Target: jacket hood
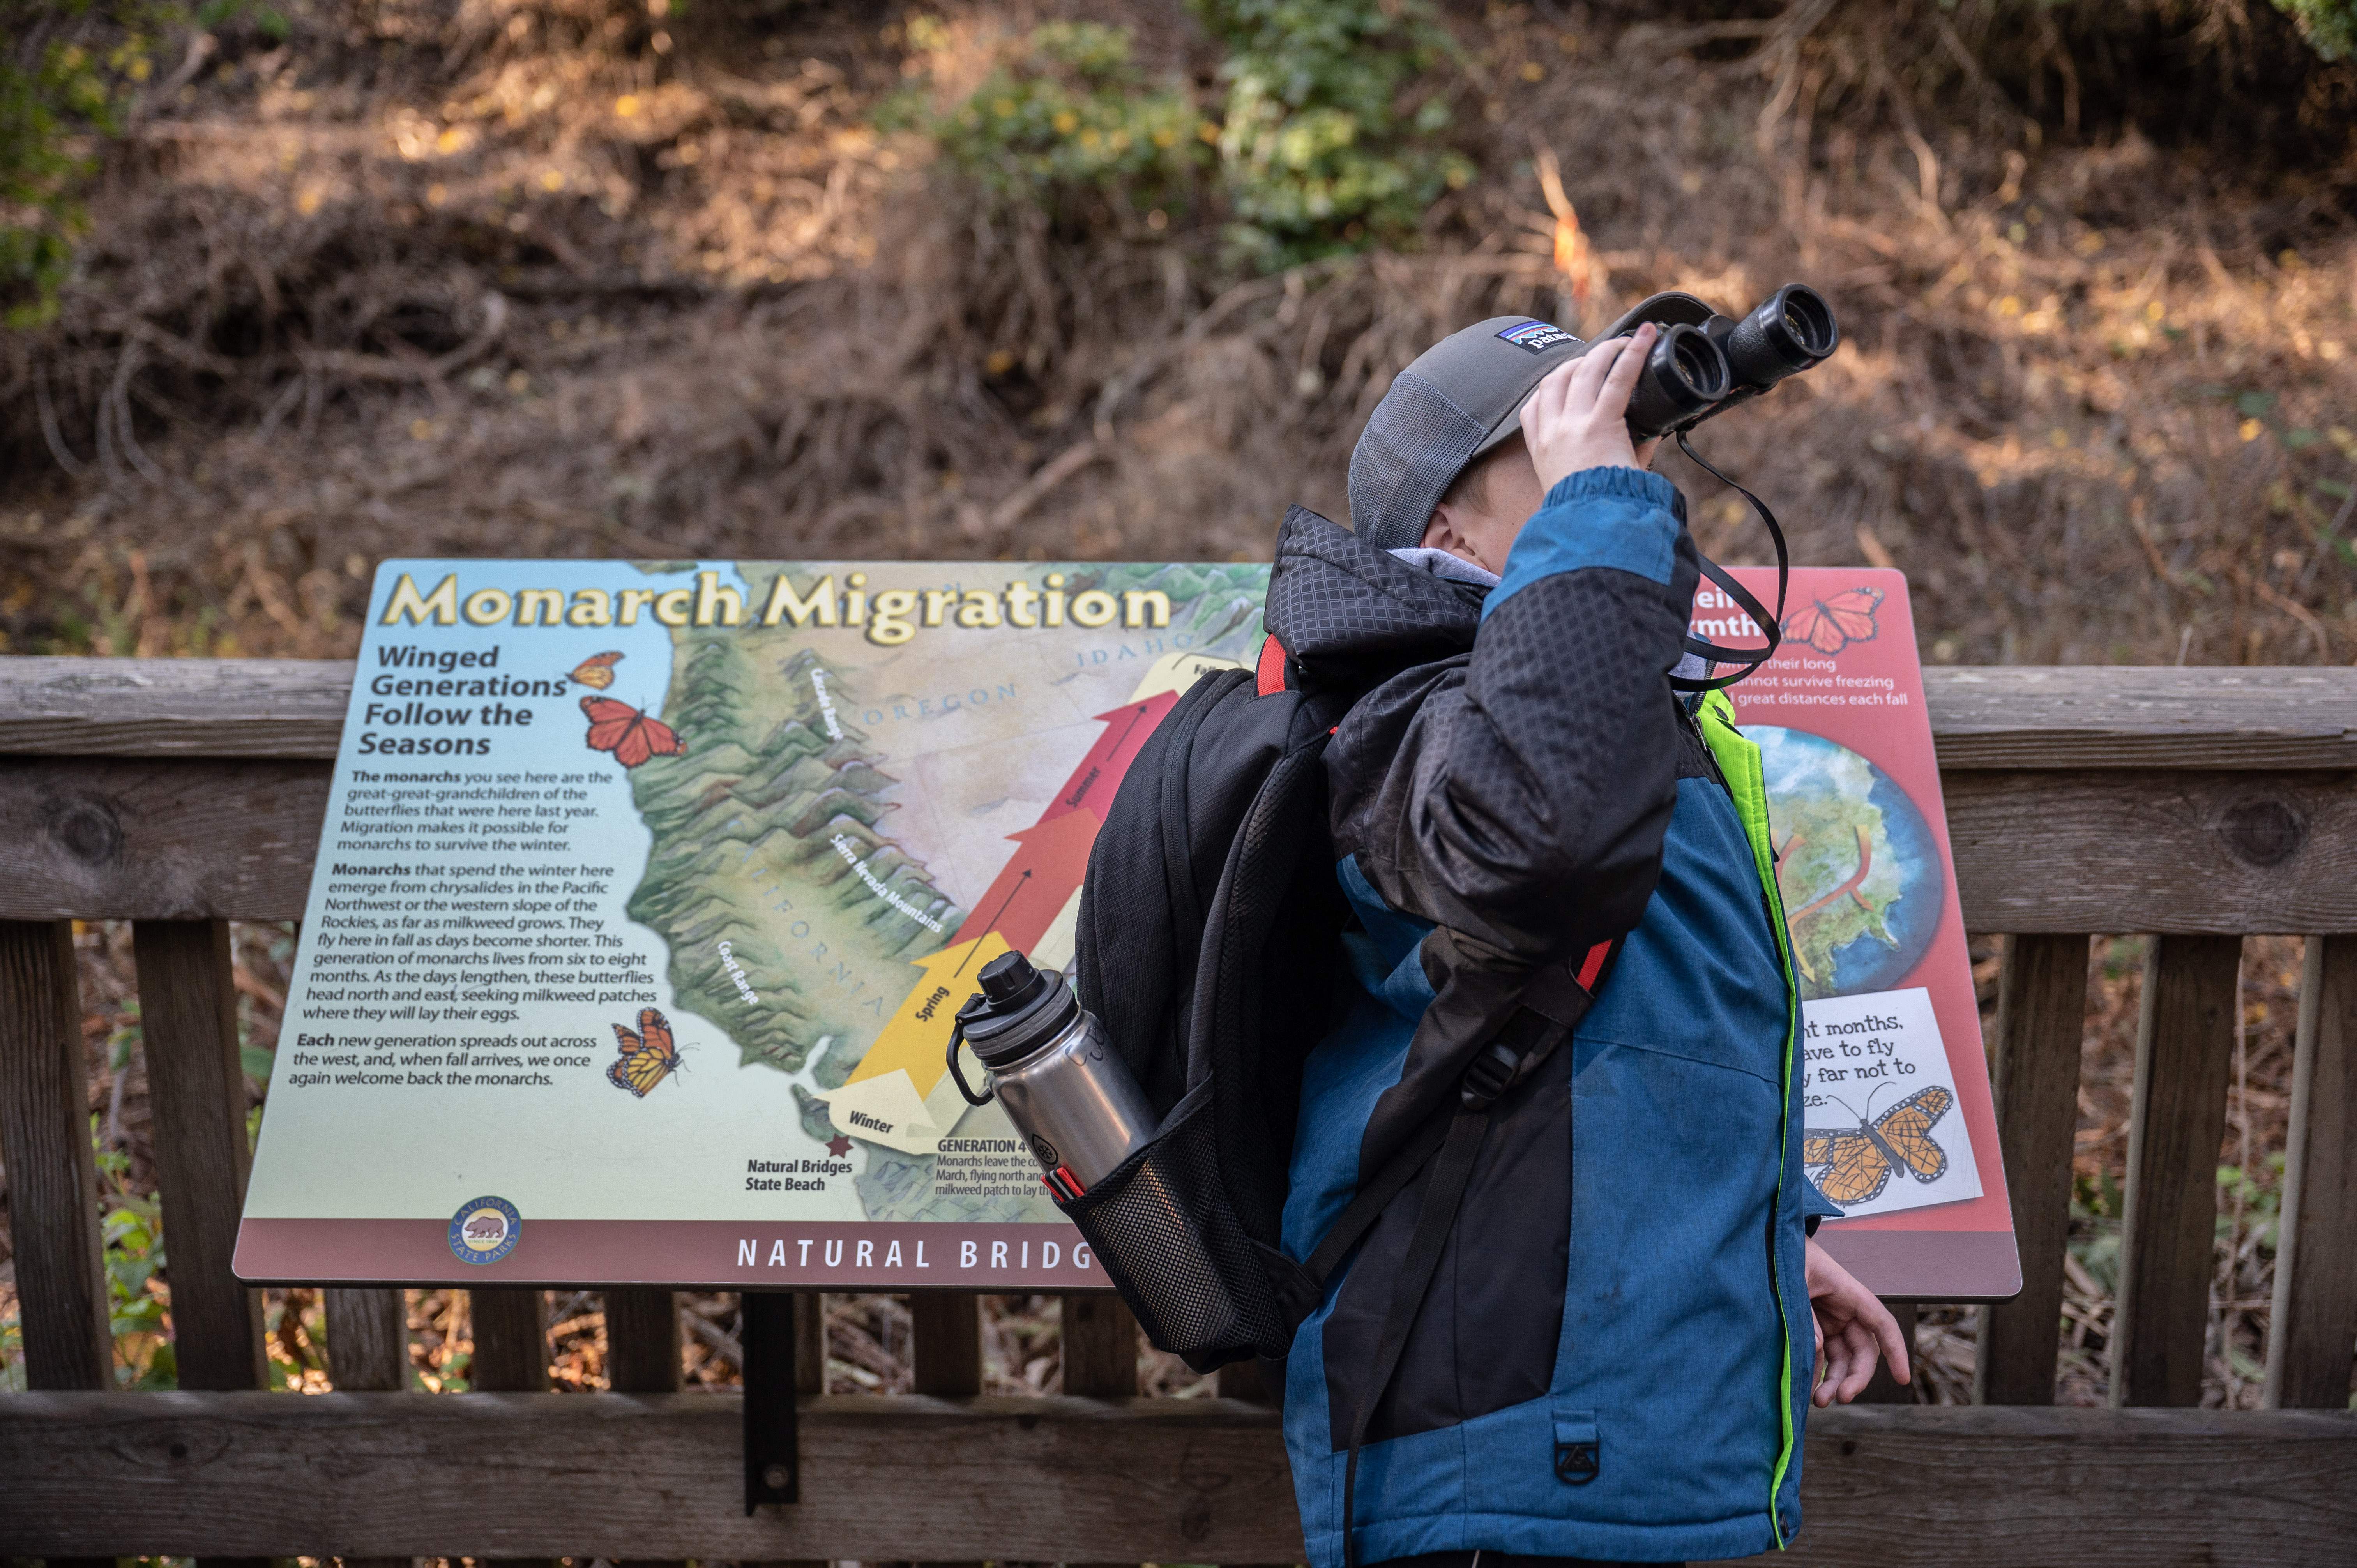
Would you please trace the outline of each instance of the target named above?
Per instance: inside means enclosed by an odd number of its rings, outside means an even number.
[[[1403,669],[1468,654],[1473,646],[1486,589],[1448,581],[1403,563],[1344,528],[1301,506],[1291,507],[1280,529],[1265,610],[1265,624],[1290,658],[1294,683],[1310,694],[1354,695]]]

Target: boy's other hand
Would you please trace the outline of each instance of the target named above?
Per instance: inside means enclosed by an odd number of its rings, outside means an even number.
[[[1878,1350],[1889,1358],[1895,1380],[1904,1385],[1912,1380],[1907,1347],[1895,1318],[1883,1304],[1827,1254],[1814,1240],[1807,1241],[1805,1273],[1816,1333],[1818,1372],[1811,1396],[1816,1407],[1854,1401],[1868,1385],[1878,1363]]]
[[[1631,440],[1625,420],[1634,384],[1659,331],[1652,323],[1644,323],[1631,337],[1609,339],[1555,370],[1540,382],[1523,410],[1520,422],[1544,494],[1568,475],[1599,467],[1649,467],[1660,439],[1645,442],[1641,453]]]

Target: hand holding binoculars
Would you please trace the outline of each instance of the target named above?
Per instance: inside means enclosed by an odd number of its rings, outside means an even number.
[[[1832,308],[1816,291],[1798,283],[1783,285],[1740,319],[1729,319],[1690,293],[1663,292],[1641,302],[1587,346],[1630,335],[1645,321],[1660,328],[1631,395],[1626,422],[1633,439],[1640,441],[1688,429],[1725,409],[1762,394],[1781,381],[1820,363],[1839,346],[1838,328]]]

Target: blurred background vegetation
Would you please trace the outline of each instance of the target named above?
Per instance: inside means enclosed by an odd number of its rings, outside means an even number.
[[[1394,371],[1444,330],[1507,309],[1591,328],[1653,289],[1685,286],[1731,308],[1799,276],[1835,300],[1848,341],[1821,371],[1707,431],[1709,455],[1771,496],[1806,561],[1892,563],[1910,572],[1927,660],[2335,662],[2357,657],[2357,484],[2356,0],[0,0],[0,649],[348,654],[374,559],[442,553],[1256,557],[1290,500],[1340,514],[1348,446]],[[1707,549],[1738,560],[1760,547],[1733,497],[1674,457]]]
[[[1341,515],[1348,448],[1394,371],[1445,330],[1505,310],[1592,328],[1650,291],[1682,286],[1731,308],[1800,277],[1835,300],[1847,342],[1827,366],[1706,430],[1701,446],[1777,505],[1803,562],[1905,568],[1927,662],[2346,663],[2357,648],[2357,0],[0,0],[0,652],[351,656],[374,561],[420,554],[1264,558],[1288,501]],[[2299,942],[2249,942],[2222,1194],[2209,1402],[2253,1403],[2271,1272]],[[79,936],[122,1379],[168,1383],[168,1220],[156,1211],[127,929],[92,924]],[[2102,1399],[2140,947],[2129,937],[2094,946],[2063,1395]],[[888,1297],[836,1297],[830,1328],[836,1388],[906,1386],[907,1315]],[[258,1104],[295,937],[285,928],[239,928],[241,1015]],[[1054,1304],[1014,1297],[988,1307],[993,1386],[1055,1386]],[[462,1292],[412,1298],[419,1386],[463,1388],[469,1346]],[[317,1293],[270,1293],[273,1374],[290,1388],[327,1386]],[[1742,562],[1761,547],[1732,494],[1672,456],[1706,550]],[[598,1386],[600,1305],[591,1293],[557,1302],[559,1382]],[[732,1296],[688,1301],[693,1378],[733,1381]],[[1971,1323],[1948,1310],[1926,1328],[1927,1398],[1969,1391]],[[15,1316],[0,1255],[0,1380]],[[1150,1387],[1193,1387],[1176,1364],[1152,1363]]]

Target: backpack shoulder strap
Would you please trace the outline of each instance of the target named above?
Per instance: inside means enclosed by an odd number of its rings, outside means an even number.
[[[1577,970],[1553,965],[1533,980],[1512,1020],[1469,1072],[1509,1073],[1491,1096],[1491,1102],[1534,1069],[1567,1037],[1595,1000],[1624,939],[1597,944],[1583,955]],[[1326,1283],[1388,1207],[1441,1146],[1452,1122],[1449,1117],[1436,1115],[1369,1179],[1362,1182],[1354,1197],[1301,1266],[1287,1305],[1297,1307],[1296,1323],[1321,1302]]]
[[[1432,1168],[1376,1341],[1372,1374],[1351,1420],[1342,1509],[1345,1568],[1356,1564],[1351,1535],[1357,1467],[1370,1423],[1398,1365],[1452,1232],[1490,1124],[1491,1112],[1503,1094],[1566,1044],[1592,1003],[1623,940],[1616,939],[1590,949],[1577,967],[1549,965],[1532,979],[1513,1016],[1466,1072],[1455,1108],[1434,1117],[1354,1197],[1299,1273],[1310,1310],[1322,1299],[1325,1283],[1384,1210],[1428,1161]]]

